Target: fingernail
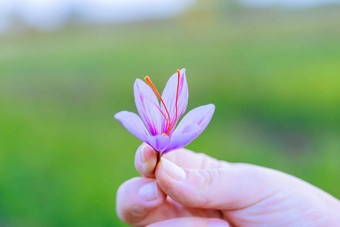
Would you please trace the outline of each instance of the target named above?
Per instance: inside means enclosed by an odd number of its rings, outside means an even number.
[[[144,185],[139,189],[138,194],[141,199],[145,201],[150,201],[154,200],[158,198],[158,191],[156,182],[152,182]]]
[[[179,167],[170,161],[164,158],[161,158],[161,164],[162,166],[169,176],[173,178],[178,181],[181,181],[185,179],[185,175],[186,175],[184,171]]]
[[[141,155],[141,160],[142,162],[146,162],[145,151],[147,147],[147,144],[144,144],[142,148],[140,153]]]
[[[218,220],[214,220],[210,222],[209,221],[208,227],[227,227],[229,226],[228,223],[224,222],[226,221]]]

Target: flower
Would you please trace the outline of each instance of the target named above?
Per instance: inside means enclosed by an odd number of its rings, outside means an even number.
[[[128,131],[138,138],[151,146],[162,155],[170,151],[184,147],[191,142],[202,133],[209,123],[216,107],[212,104],[210,104],[198,107],[187,113],[176,127],[178,121],[185,111],[188,103],[188,89],[185,72],[185,68],[176,72],[168,81],[164,90],[161,96],[147,75],[145,78],[146,83],[137,78],[134,84],[134,92],[135,102],[139,115],[126,111],[121,111],[114,116]]]

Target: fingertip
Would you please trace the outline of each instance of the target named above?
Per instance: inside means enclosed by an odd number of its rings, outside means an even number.
[[[161,205],[164,201],[166,197],[165,195],[157,184],[156,181],[148,178],[139,178],[141,177],[131,179],[123,183],[119,188],[117,194],[117,213],[120,219],[129,224],[135,225],[142,221],[153,209]]]
[[[155,160],[156,162],[157,158],[157,152],[149,145],[145,143],[143,147],[143,151],[142,160],[143,161],[148,163]],[[154,164],[153,169],[155,166]]]
[[[156,154],[156,152],[151,146],[146,143],[143,143],[140,147],[140,159],[142,162],[146,162]]]
[[[174,163],[162,157],[161,160],[161,165],[160,165],[164,173],[170,177],[174,180],[178,181],[182,181],[185,179],[186,175],[185,171],[180,167],[178,166]]]
[[[153,177],[154,175],[154,170],[156,166],[157,162],[157,153],[152,147],[145,143],[143,143],[137,150],[135,158],[135,165],[138,172],[144,176],[149,177]]]

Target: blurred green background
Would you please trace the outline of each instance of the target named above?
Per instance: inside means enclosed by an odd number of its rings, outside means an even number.
[[[159,89],[163,88],[168,78],[179,68],[186,68],[190,94],[188,110],[207,103],[216,104],[216,112],[209,126],[201,136],[189,145],[189,149],[232,162],[246,162],[277,169],[301,178],[340,198],[340,18],[339,7],[325,7],[295,10],[263,9],[247,9],[235,4],[223,4],[213,1],[195,7],[181,16],[172,19],[115,26],[70,26],[58,31],[43,33],[32,30],[18,35],[4,35],[0,39],[0,226],[124,226],[115,213],[115,198],[118,187],[126,180],[139,175],[134,168],[134,152],[141,142],[124,129],[112,116],[120,110],[136,111],[132,87],[135,79],[149,75]]]

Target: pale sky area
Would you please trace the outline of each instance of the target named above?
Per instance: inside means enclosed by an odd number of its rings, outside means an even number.
[[[277,6],[290,7],[295,7],[293,8],[300,7],[310,7],[324,4],[335,3],[340,3],[340,0],[238,0],[241,2],[247,5],[257,7]]]
[[[6,32],[16,26],[19,22],[24,25],[29,27],[33,27],[40,30],[54,30],[63,26],[66,20],[73,16],[77,18],[82,23],[124,23],[143,20],[148,20],[158,18],[166,18],[176,16],[189,9],[195,2],[195,0],[0,0],[0,33]],[[239,0],[240,2],[253,7],[281,6],[286,7],[307,7],[327,3],[340,3],[340,0]]]
[[[193,4],[195,0],[109,0],[0,0],[0,32],[9,29],[12,25],[14,20],[18,20],[29,26],[42,30],[53,30],[62,26],[65,21],[71,16],[76,16],[81,21],[85,23],[123,23],[132,21],[153,19],[156,18],[164,18],[176,16],[189,8]]]

